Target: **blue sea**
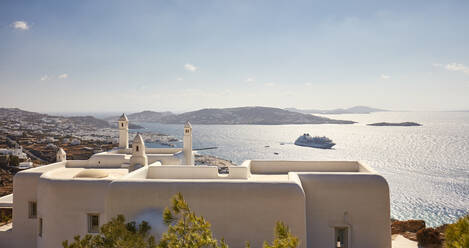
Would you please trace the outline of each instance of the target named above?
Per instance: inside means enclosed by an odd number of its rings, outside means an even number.
[[[391,191],[392,217],[398,219],[424,219],[428,226],[435,226],[455,221],[459,217],[469,213],[469,112],[381,112],[366,114],[322,115],[330,118],[357,121],[352,125],[335,125],[331,124],[311,125],[193,125],[193,148],[218,147],[217,149],[201,151],[199,153],[212,155],[231,160],[238,164],[248,159],[331,160],[357,160],[369,165],[387,179]],[[304,133],[329,137],[337,144],[334,149],[326,150],[295,146],[293,143],[296,138]],[[182,138],[184,126],[152,123],[138,123],[146,128],[146,132],[163,133]],[[367,126],[368,123],[381,122],[403,122],[410,121],[421,123],[422,127],[383,127]],[[151,147],[157,147],[157,144],[147,144]],[[181,146],[180,141],[176,146]]]

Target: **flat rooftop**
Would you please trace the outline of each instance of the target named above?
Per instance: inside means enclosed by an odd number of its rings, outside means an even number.
[[[124,176],[128,174],[128,168],[70,168],[64,167],[66,168],[60,168],[50,171],[47,175],[48,178],[53,179],[89,179],[98,180],[96,179],[105,180],[113,180]]]

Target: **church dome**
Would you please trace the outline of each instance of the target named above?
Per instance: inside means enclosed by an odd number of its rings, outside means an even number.
[[[64,155],[66,154],[63,148],[59,148],[57,152],[57,154]]]
[[[119,121],[127,121],[128,123],[128,118],[127,117],[124,112],[119,119]]]
[[[133,142],[133,144],[144,144],[144,142],[142,136],[139,134],[137,134],[134,139]]]

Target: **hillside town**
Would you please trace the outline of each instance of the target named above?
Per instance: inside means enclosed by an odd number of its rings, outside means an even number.
[[[62,147],[70,160],[85,160],[90,158],[93,154],[110,150],[118,146],[118,132],[116,132],[116,121],[112,120],[107,121],[88,116],[67,117],[50,115],[26,111],[15,108],[0,108],[0,196],[12,193],[13,177],[18,171],[55,162],[57,150]],[[181,140],[169,135],[145,131],[141,126],[134,124],[129,127],[138,129],[146,143],[154,143],[166,147],[173,147]],[[211,164],[219,167],[220,172],[225,172],[227,167],[234,164],[230,161],[211,156],[195,154],[195,164]]]

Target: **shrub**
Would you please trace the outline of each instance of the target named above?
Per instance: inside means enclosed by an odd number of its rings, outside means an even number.
[[[445,247],[450,248],[469,248],[469,215],[466,216],[461,218],[456,222],[456,223],[448,225],[445,232]]]
[[[426,228],[419,230],[416,234],[417,240],[419,245],[423,246],[428,245],[441,245],[442,242],[441,241],[439,234],[440,233],[433,228]]]

